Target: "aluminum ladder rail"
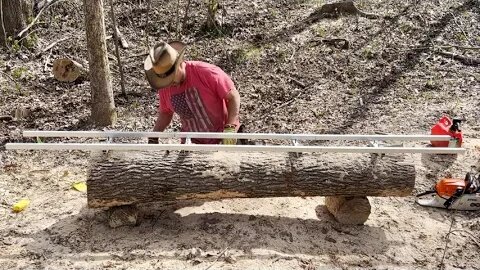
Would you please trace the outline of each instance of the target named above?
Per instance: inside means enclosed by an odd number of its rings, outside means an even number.
[[[289,134],[267,133],[207,133],[185,132],[130,132],[108,131],[23,131],[24,137],[50,137],[105,138],[109,139],[118,138],[144,138],[148,137],[165,138],[184,138],[188,140],[192,138],[212,138],[221,139],[225,138],[246,139],[258,139],[289,140],[293,141],[293,146],[277,145],[216,145],[194,144],[142,144],[120,143],[6,143],[6,150],[71,150],[94,151],[110,150],[123,151],[150,151],[173,150],[196,151],[221,151],[244,152],[324,152],[351,153],[413,153],[436,154],[463,154],[467,150],[463,148],[441,147],[387,147],[383,146],[369,147],[341,146],[305,146],[296,144],[298,140],[349,141],[359,140],[364,141],[449,141],[451,136],[445,135],[363,135],[333,134]]]

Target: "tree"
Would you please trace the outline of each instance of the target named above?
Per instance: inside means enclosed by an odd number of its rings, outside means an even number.
[[[216,26],[217,28],[217,23],[216,16],[219,4],[219,0],[206,0],[207,10],[207,20],[205,24],[206,28],[209,29],[214,29]]]
[[[91,121],[95,124],[102,126],[107,126],[113,124],[116,120],[116,111],[114,103],[111,77],[109,69],[109,64],[107,56],[107,48],[105,38],[105,29],[103,5],[103,0],[84,0],[85,21],[87,42],[89,66],[89,73],[91,93]]]
[[[33,8],[32,1],[28,0],[0,0],[0,40],[0,44],[5,45],[7,41],[8,37],[13,37],[27,26],[27,22],[32,16]]]

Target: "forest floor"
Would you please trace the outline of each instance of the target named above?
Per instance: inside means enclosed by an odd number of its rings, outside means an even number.
[[[355,1],[358,8],[377,17],[342,14],[325,16],[320,13],[324,0],[289,1],[221,1],[220,25],[215,31],[205,31],[202,26],[206,18],[204,1],[191,1],[187,17],[184,12],[188,1],[152,1],[150,8],[147,1],[115,1],[119,28],[130,44],[129,49],[121,49],[128,101],[121,95],[119,68],[115,62],[113,38],[107,40],[118,118],[117,123],[107,129],[129,131],[150,131],[155,120],[158,101],[144,79],[143,62],[147,44],[178,38],[189,44],[185,59],[206,61],[218,65],[231,75],[241,95],[241,120],[250,132],[345,134],[428,134],[432,126],[445,114],[465,119],[462,127],[466,142],[467,153],[448,163],[440,157],[413,154],[417,173],[414,193],[407,197],[370,198],[372,213],[364,226],[339,225],[324,207],[323,197],[250,199],[232,199],[192,205],[148,206],[148,213],[137,227],[108,228],[104,211],[86,208],[86,194],[72,189],[72,183],[87,180],[90,163],[89,153],[74,151],[57,152],[39,151],[5,151],[5,143],[31,141],[22,137],[22,130],[96,130],[89,122],[90,82],[63,83],[56,81],[51,73],[52,61],[66,56],[88,67],[82,0],[66,0],[54,5],[44,12],[26,43],[0,52],[0,117],[0,153],[0,263],[4,269],[299,269],[480,269],[480,212],[466,212],[421,207],[415,203],[415,195],[430,188],[437,180],[449,174],[461,178],[474,166],[480,168],[480,71],[478,63],[480,56],[480,3],[474,0],[426,1],[363,0]],[[22,198],[30,198],[30,206],[20,213],[13,213],[10,206]],[[106,16],[107,35],[112,36],[111,19]],[[176,117],[168,131],[178,130],[179,123]],[[47,46],[57,41],[56,45],[46,51]]]

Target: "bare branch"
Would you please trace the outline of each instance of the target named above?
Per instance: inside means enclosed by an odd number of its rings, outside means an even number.
[[[439,50],[438,49],[435,53],[458,61],[466,65],[473,66],[480,66],[480,59],[478,59],[466,56],[454,54],[454,53],[447,52]]]

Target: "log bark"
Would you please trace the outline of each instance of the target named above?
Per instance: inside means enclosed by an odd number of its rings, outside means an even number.
[[[91,92],[91,119],[93,123],[102,126],[112,125],[116,120],[116,111],[114,103],[112,85],[107,54],[107,48],[105,38],[105,30],[103,0],[84,0],[85,20],[87,43],[89,66],[89,73]]]
[[[53,63],[52,72],[56,80],[63,82],[74,82],[74,81],[86,79],[88,72],[81,64],[77,62],[67,58],[62,58],[60,59],[56,59]]]
[[[363,154],[339,154],[325,153],[303,154],[298,157],[287,153],[239,153],[217,152],[160,152],[111,152],[105,156],[99,157],[92,167],[87,181],[88,189],[88,206],[93,207],[107,207],[159,201],[198,200],[215,200],[227,198],[242,198],[300,196],[408,196],[413,189],[415,180],[415,166],[402,155],[383,156]]]

